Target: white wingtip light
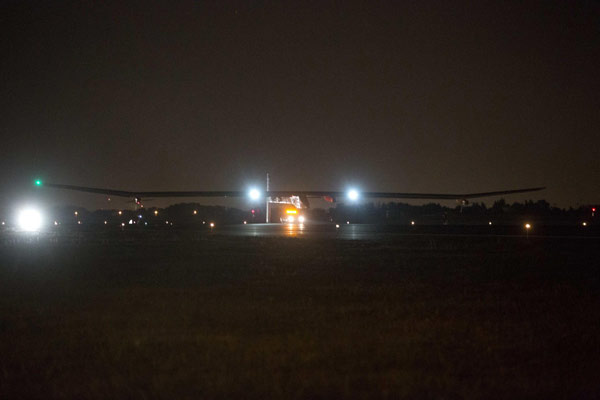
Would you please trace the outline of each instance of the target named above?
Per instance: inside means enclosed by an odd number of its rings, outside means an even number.
[[[21,230],[29,232],[34,232],[39,231],[42,225],[42,217],[40,212],[34,209],[24,209],[19,212],[18,217],[18,224]]]
[[[258,200],[261,196],[261,194],[259,190],[255,188],[253,188],[249,190],[248,194],[251,200]]]
[[[359,192],[358,191],[354,189],[349,189],[347,193],[347,197],[352,201],[354,201],[358,200],[359,196]]]

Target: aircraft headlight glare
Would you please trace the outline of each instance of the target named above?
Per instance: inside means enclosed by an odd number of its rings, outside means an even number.
[[[259,190],[255,188],[252,188],[248,193],[249,196],[251,200],[257,200],[260,198],[261,194]]]
[[[305,217],[303,216],[299,216],[298,219],[299,222],[302,223],[305,221]]]
[[[39,230],[42,224],[42,217],[40,212],[34,209],[24,209],[19,212],[18,217],[18,224],[21,230],[29,232],[34,232]]]
[[[288,218],[289,222],[294,222],[295,219],[294,216],[289,216]]]
[[[347,193],[347,197],[351,200],[354,201],[358,200],[359,196],[359,192],[358,191],[354,189],[349,189]]]

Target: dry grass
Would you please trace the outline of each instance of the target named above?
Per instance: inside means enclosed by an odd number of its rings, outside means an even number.
[[[262,239],[210,237],[196,242],[147,245],[26,245],[0,248],[0,398],[7,398],[339,398],[591,398],[600,396],[600,304],[597,243],[559,240],[523,242],[523,238],[492,239],[436,238],[435,243],[383,242],[316,241],[278,238]]]

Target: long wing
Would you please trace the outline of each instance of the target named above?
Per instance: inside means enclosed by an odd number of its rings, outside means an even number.
[[[96,188],[62,184],[44,183],[45,187],[100,194],[132,198],[137,197],[141,198],[144,197],[242,197],[247,195],[247,192],[243,191],[127,191],[103,188]]]
[[[111,189],[86,187],[80,186],[60,184],[45,183],[44,186],[52,188],[69,190],[92,193],[133,198],[156,197],[245,197],[248,193],[245,191],[127,191]],[[520,193],[539,191],[545,189],[545,187],[518,189],[488,192],[455,194],[419,193],[379,192],[361,192],[360,196],[366,198],[412,199],[437,199],[462,200]],[[336,191],[289,191],[269,191],[264,193],[265,196],[274,197],[283,197],[296,196],[316,198],[323,197],[339,198],[340,199],[346,197],[346,192]]]
[[[511,194],[539,191],[545,189],[545,187],[538,187],[534,188],[529,188],[477,193],[450,194],[428,193],[411,193],[389,192],[361,192],[359,196],[366,198],[378,198],[401,199],[438,199],[461,200]],[[321,197],[328,196],[341,198],[346,196],[346,192],[324,192],[295,192],[296,195],[304,195],[308,197]]]

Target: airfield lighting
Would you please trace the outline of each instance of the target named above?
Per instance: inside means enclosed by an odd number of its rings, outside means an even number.
[[[346,224],[350,224],[350,221],[347,221]]]
[[[258,200],[261,196],[261,194],[259,190],[255,188],[253,188],[249,190],[248,194],[251,200]]]
[[[415,221],[411,221],[411,225],[415,225]]]
[[[43,183],[41,179],[37,179],[34,181],[34,185],[40,187],[44,184]]]
[[[56,221],[54,221],[54,226],[58,226],[58,222]]]
[[[169,222],[167,219],[165,222],[168,226]]]
[[[340,228],[340,225],[338,224],[336,224],[336,228]]]
[[[210,228],[214,228],[215,225],[214,222],[211,222],[210,224]]]
[[[121,224],[121,227],[125,227],[125,223],[123,221]]]
[[[531,228],[531,224],[530,223],[526,223],[525,225],[527,240],[529,236],[529,232]]]
[[[107,221],[105,219],[104,224],[107,225]]]
[[[78,225],[81,225],[81,221],[79,219],[77,222]]]
[[[243,221],[243,224],[246,225],[247,223],[247,221]]]
[[[587,226],[587,222],[584,222],[583,221],[582,226],[586,227],[584,226]]]
[[[138,215],[138,219],[142,219],[143,216],[140,214]]]
[[[490,221],[489,220],[488,225],[492,225],[492,222]]]
[[[118,212],[118,215],[122,215],[122,211],[120,209]]]
[[[359,197],[359,193],[358,191],[354,189],[349,189],[347,193],[347,197],[352,201],[357,201]]]
[[[197,210],[193,210],[193,215],[197,215]]]
[[[31,208],[28,208],[19,212],[18,222],[21,229],[26,232],[34,232],[39,231],[42,225],[42,214],[38,211]]]
[[[78,216],[78,211],[75,211],[74,214],[76,216]]]
[[[1,221],[3,222],[0,224],[4,226],[5,225],[5,221]]]
[[[298,220],[300,223],[304,223],[305,219],[305,218],[304,216],[300,216],[299,215]]]
[[[155,210],[154,213],[155,216],[159,215],[158,214],[158,210]]]

